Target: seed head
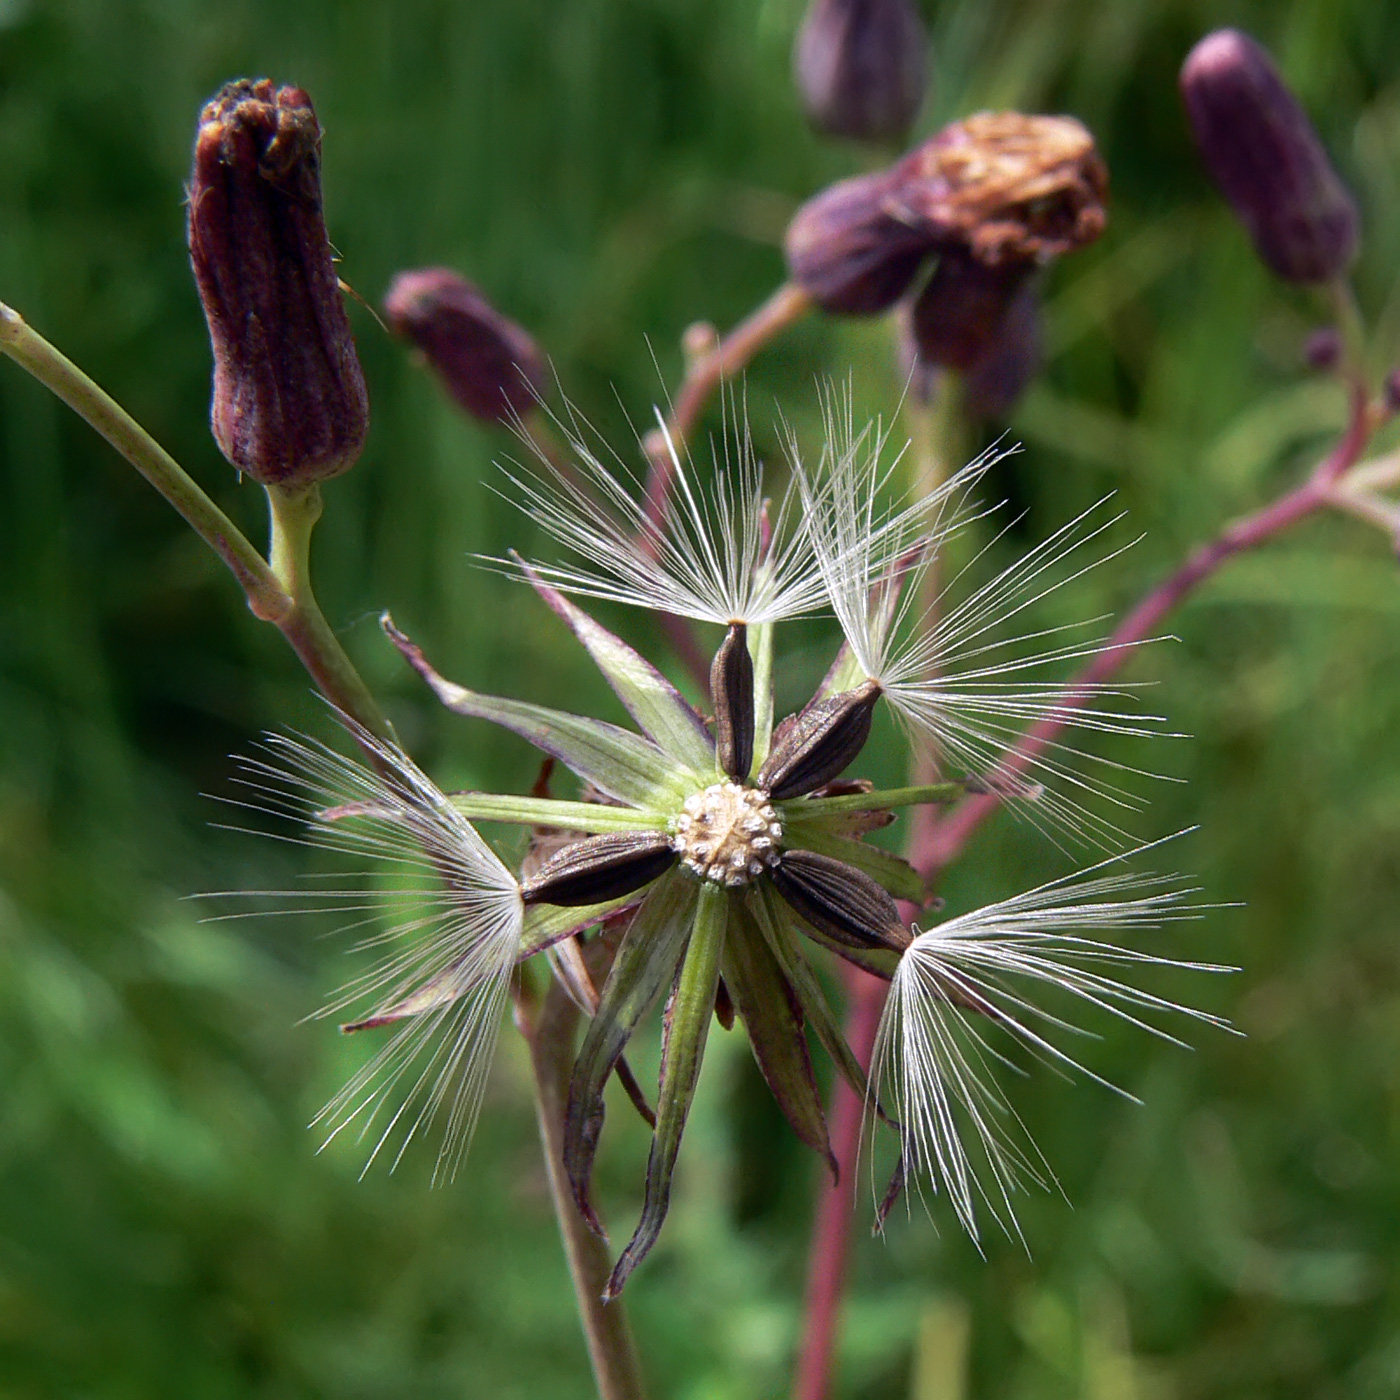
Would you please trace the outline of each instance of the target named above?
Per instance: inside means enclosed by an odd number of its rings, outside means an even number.
[[[1275,274],[1287,281],[1306,283],[1326,281],[1348,268],[1356,253],[1359,221],[1355,203],[1334,169],[1304,109],[1282,79],[1269,54],[1249,36],[1235,29],[1222,29],[1201,40],[1186,59],[1180,74],[1180,87],[1194,136],[1209,173],[1252,239],[1259,256]]]
[[[686,800],[682,813],[676,820],[672,845],[686,868],[708,880],[733,888],[745,886],[778,862],[783,828],[767,792],[731,782],[713,785]]]
[[[539,401],[545,385],[545,362],[535,342],[524,329],[498,312],[472,284],[449,268],[428,268],[398,273],[385,296],[384,309],[392,328],[421,351],[449,393],[470,415],[488,421],[512,421]]]
[[[230,82],[201,112],[188,197],[188,237],[193,270],[209,328],[214,356],[212,430],[221,451],[235,467],[262,483],[296,487],[347,471],[361,453],[368,425],[368,396],[345,311],[322,213],[320,177],[320,129],[308,94],[264,80]]]

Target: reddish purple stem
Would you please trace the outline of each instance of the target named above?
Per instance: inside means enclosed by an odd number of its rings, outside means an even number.
[[[1357,462],[1374,428],[1362,390],[1353,392],[1349,424],[1342,438],[1304,483],[1258,511],[1227,526],[1215,540],[1196,549],[1178,569],[1143,598],[1115,629],[1107,644],[1062,691],[1057,709],[1067,712],[1082,705],[1129,657],[1139,644],[1155,635],[1164,618],[1193,590],[1235,555],[1260,545],[1328,504],[1330,487]],[[831,1144],[841,1170],[841,1186],[824,1185],[818,1205],[810,1249],[803,1336],[792,1390],[792,1400],[825,1400],[829,1391],[851,1240],[852,1184],[864,1110],[862,1100],[842,1081],[837,1084],[831,1115]],[[909,861],[931,881],[952,861],[999,802],[995,794],[972,796],[942,819],[917,821],[911,842]],[[861,1065],[868,1065],[884,999],[885,983],[851,968],[848,974],[847,1039]],[[1003,772],[1019,772],[1062,731],[1069,719],[1059,715],[1031,727],[1008,759]]]

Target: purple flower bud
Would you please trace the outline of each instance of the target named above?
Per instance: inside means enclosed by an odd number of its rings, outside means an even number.
[[[487,421],[509,422],[532,407],[542,395],[546,379],[546,364],[530,334],[495,310],[477,288],[450,268],[429,268],[398,273],[384,299],[385,312],[393,329],[420,349],[450,394],[469,414]]]
[[[1309,369],[1319,372],[1329,372],[1336,369],[1342,361],[1344,349],[1342,336],[1335,327],[1326,326],[1315,329],[1307,336],[1302,349],[1302,360]]]
[[[921,360],[948,367],[967,373],[989,357],[994,351],[1012,305],[1026,282],[1031,265],[1023,263],[1007,267],[990,267],[965,251],[950,248],[941,255],[938,266],[915,302],[910,323]]]
[[[926,231],[891,211],[889,200],[892,179],[887,171],[839,181],[803,204],[787,229],[785,246],[790,276],[825,311],[856,315],[876,315],[888,309],[904,294],[934,243]]]
[[[239,80],[226,85],[202,110],[189,192],[188,238],[193,269],[215,352],[211,430],[222,452],[235,467],[264,484],[303,486],[348,470],[361,452],[368,425],[368,395],[345,311],[322,213],[319,166],[320,130],[308,94],[264,80]]]
[[[1345,270],[1357,252],[1358,214],[1353,199],[1332,166],[1305,111],[1283,81],[1268,53],[1248,35],[1226,28],[1210,34],[1196,45],[1181,68],[1180,86],[1190,123],[1208,171],[1251,237],[1262,261],[1282,279],[1304,283],[1326,281]]]
[[[963,409],[971,418],[993,421],[1006,419],[1041,367],[1043,356],[1042,322],[1040,297],[1033,283],[1023,284],[1007,310],[994,342],[985,356],[966,372],[964,379]]]
[[[927,35],[912,0],[814,0],[798,34],[794,52],[794,75],[807,115],[816,129],[833,135],[873,141],[903,139],[918,112],[925,94]]]

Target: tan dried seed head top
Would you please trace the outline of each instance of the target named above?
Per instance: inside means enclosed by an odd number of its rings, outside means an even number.
[[[730,782],[712,786],[688,798],[674,828],[672,844],[685,866],[698,876],[738,889],[778,863],[783,829],[766,791]]]
[[[1108,175],[1089,131],[1074,118],[987,111],[952,124],[915,150],[896,167],[895,201],[912,221],[922,221],[965,243],[980,260],[992,265],[1017,261],[1042,262],[1097,239],[1104,229]]]

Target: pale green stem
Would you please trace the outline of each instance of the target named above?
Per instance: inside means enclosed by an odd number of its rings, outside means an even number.
[[[882,810],[909,805],[951,803],[967,795],[969,791],[968,783],[957,781],[947,781],[931,784],[921,784],[892,789],[821,798],[802,798],[778,804],[784,818],[797,821],[807,818],[818,818],[851,811]]]
[[[1339,277],[1327,285],[1326,290],[1337,319],[1337,328],[1342,340],[1343,351],[1342,374],[1352,386],[1363,393],[1367,390],[1366,337],[1365,325],[1350,282],[1344,277]]]
[[[93,427],[150,482],[227,565],[240,584],[255,615],[279,627],[325,697],[375,736],[393,740],[393,731],[319,608],[311,585],[309,565],[310,538],[322,510],[319,488],[267,488],[271,520],[270,560],[265,560],[241,531],[177,463],[124,409],[10,308],[0,303],[0,348]],[[552,1194],[602,1400],[642,1400],[644,1389],[625,1313],[618,1302],[605,1308],[600,1299],[611,1269],[607,1251],[578,1216],[561,1163],[562,1131],[577,1014],[559,984],[553,983],[536,1018],[517,1000],[517,1018],[529,1044],[536,1100]]]
[[[600,1400],[642,1400],[645,1394],[639,1360],[624,1306],[619,1299],[606,1304],[602,1300],[612,1267],[607,1244],[592,1232],[578,1211],[563,1163],[563,1131],[579,1012],[558,980],[553,980],[539,1005],[523,987],[515,1002],[516,1022],[529,1047],[539,1126],[550,1191],[561,1234]]]
[[[379,737],[392,737],[391,729],[314,601],[307,572],[310,531],[321,508],[315,487],[296,496],[271,487],[273,522],[272,560],[268,562],[231,520],[161,445],[104,390],[6,305],[0,304],[0,348],[86,421],[154,486],[229,568],[241,586],[254,615],[279,627],[328,700]]]
[[[961,406],[962,384],[947,372],[940,376],[933,402],[921,401],[912,393],[905,398],[904,411],[910,423],[912,486],[914,496],[928,500],[946,484],[958,460],[963,436]],[[915,610],[922,630],[930,635],[937,624],[943,578],[940,554],[937,550],[919,576],[920,596]],[[916,785],[930,784],[938,776],[938,753],[926,747],[916,755],[911,776]],[[934,819],[932,813],[922,809],[913,815],[910,842],[915,844]]]
[[[161,493],[236,576],[255,615],[278,626],[293,604],[265,560],[242,532],[182,468],[118,403],[9,307],[0,302],[0,349],[35,377],[101,435]]]
[[[668,814],[603,804],[470,792],[448,793],[452,807],[470,820],[491,820],[535,826],[550,826],[569,830],[603,834],[616,832],[664,830],[670,818]]]
[[[291,610],[277,624],[324,695],[344,713],[375,736],[393,742],[394,732],[323,614],[312,590],[309,566],[310,538],[323,508],[318,484],[292,490],[277,486],[267,486],[271,533],[270,559],[272,571],[291,602]]]

